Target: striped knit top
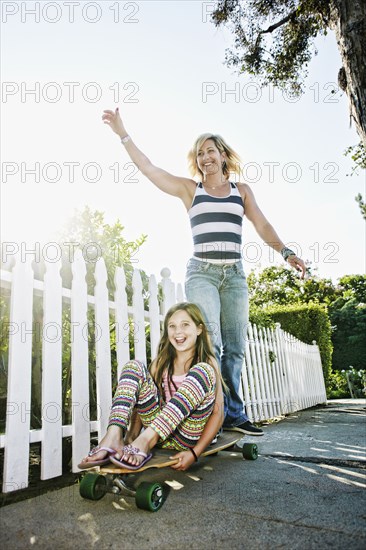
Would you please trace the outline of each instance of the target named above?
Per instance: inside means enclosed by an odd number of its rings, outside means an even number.
[[[215,264],[231,264],[241,260],[242,229],[244,206],[242,198],[236,185],[231,182],[230,194],[225,197],[214,197],[206,192],[201,182],[198,182],[191,208],[188,212],[191,226],[194,246],[193,258]]]
[[[166,369],[163,375],[163,387],[165,402],[167,403],[173,396],[185,379],[187,375],[187,372],[182,375],[173,375],[172,378],[173,386],[168,379],[168,372]]]

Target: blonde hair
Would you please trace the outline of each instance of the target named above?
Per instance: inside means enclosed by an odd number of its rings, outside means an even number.
[[[188,154],[188,162],[190,174],[194,177],[197,176],[202,177],[203,175],[197,164],[197,157],[199,149],[203,146],[204,142],[209,139],[213,140],[220,153],[225,153],[226,158],[223,164],[223,175],[229,177],[230,173],[235,173],[241,176],[240,167],[241,158],[224,140],[219,134],[204,133],[198,137]]]

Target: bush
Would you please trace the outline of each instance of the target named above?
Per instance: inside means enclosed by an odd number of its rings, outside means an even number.
[[[255,307],[251,308],[250,317],[251,321],[262,326],[270,326],[277,322],[281,324],[281,328],[305,343],[311,344],[314,340],[319,347],[323,369],[326,388],[328,389],[331,373],[331,366],[333,346],[331,339],[331,325],[326,307],[316,304],[304,304],[300,305],[292,305],[285,306],[281,305],[273,306],[264,309],[260,309]]]
[[[346,376],[344,371],[340,372],[341,371],[333,371],[330,375],[328,382],[327,389],[327,395],[328,399],[338,399],[347,398],[351,397],[348,385]]]
[[[365,397],[366,393],[366,369],[357,369],[352,366],[350,366],[348,371],[342,371],[342,373],[345,373],[345,376],[348,383],[349,392],[353,398],[361,398]]]
[[[334,328],[332,338],[334,347],[333,360],[333,369],[338,370],[347,369],[350,364],[357,369],[361,369],[365,368],[366,347],[366,305],[357,301],[356,299],[352,299],[342,304],[340,299],[332,305],[330,309],[330,315],[331,323]]]

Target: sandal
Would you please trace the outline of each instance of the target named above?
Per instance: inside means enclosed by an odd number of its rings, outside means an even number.
[[[143,457],[143,461],[137,465],[133,465],[125,461],[118,459],[114,456],[110,457],[111,462],[121,467],[133,470],[138,470],[148,462],[152,457],[152,453],[147,454],[139,449],[130,445],[126,445],[122,450],[122,454],[128,454],[134,456],[139,456]]]
[[[88,454],[88,457],[91,457],[101,451],[106,451],[108,452],[108,456],[106,458],[94,461],[87,461],[89,462],[82,461],[78,466],[78,468],[82,470],[92,468],[96,466],[101,466],[109,463],[111,458],[114,454],[115,455],[117,451],[113,449],[106,447],[95,446]]]

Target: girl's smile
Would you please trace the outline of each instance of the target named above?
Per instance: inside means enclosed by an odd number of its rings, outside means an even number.
[[[168,325],[168,337],[170,342],[177,351],[187,351],[195,347],[198,335],[202,332],[201,328],[197,326],[187,312],[183,310],[178,310],[170,317]]]

